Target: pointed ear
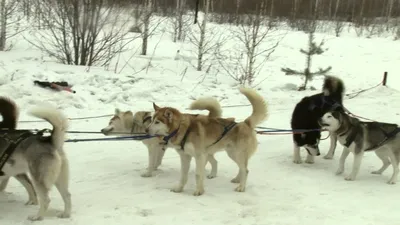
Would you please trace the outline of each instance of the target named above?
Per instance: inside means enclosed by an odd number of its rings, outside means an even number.
[[[173,113],[173,112],[167,109],[166,111],[165,109],[164,116],[170,120],[172,119]]]
[[[341,118],[340,117],[340,115],[341,113],[337,111],[333,111],[332,114],[333,117],[337,119]]]
[[[155,111],[159,110],[161,108],[158,106],[153,102],[153,107]]]
[[[119,108],[115,108],[115,115],[117,115],[121,112]]]

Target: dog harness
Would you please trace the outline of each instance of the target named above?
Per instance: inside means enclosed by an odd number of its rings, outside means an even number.
[[[224,130],[218,139],[213,143],[206,148],[213,146],[211,145],[214,145],[220,141],[237,123],[235,122],[233,122],[228,125],[229,126],[224,126]],[[186,143],[188,136],[191,131],[191,130],[189,127],[186,131],[180,144],[181,150],[184,150],[184,147]],[[167,136],[164,137],[163,140],[165,144],[166,145],[171,138],[178,132],[179,128],[178,126],[178,129],[174,130],[172,133]]]
[[[19,144],[24,140],[29,137],[37,134],[32,133],[30,130],[18,130],[21,131],[25,131],[15,139],[14,138],[10,138],[7,136],[7,132],[3,130],[4,131],[0,131],[0,133],[4,133],[5,134],[1,134],[0,137],[2,138],[9,143],[9,145],[6,149],[0,156],[0,176],[4,176],[5,174],[2,170],[5,164],[14,152]],[[9,132],[13,132],[12,130]]]
[[[215,144],[219,142],[234,126],[238,124],[235,122],[233,122],[227,126],[224,126],[224,130],[220,137],[215,142],[209,146],[207,147],[210,147]]]
[[[384,136],[385,137],[381,141],[371,146],[364,151],[368,151],[376,149],[380,147],[387,141],[394,137],[394,136],[400,132],[400,128],[398,127],[389,132],[383,129],[383,125],[390,125],[394,126],[396,124],[379,123],[375,124],[377,125],[381,133],[382,132]],[[360,129],[355,129],[353,128],[350,132],[349,136],[346,139],[346,143],[343,145],[348,148],[355,140],[356,136],[360,131]],[[342,136],[346,134],[347,132],[344,133],[339,136]]]
[[[385,131],[382,127],[383,126],[379,126],[380,129],[383,134],[384,134],[385,138],[380,142],[372,146],[365,150],[366,151],[374,150],[374,149],[378,148],[384,144],[387,141],[391,139],[397,135],[400,131],[400,129],[398,126],[397,128],[389,132]]]

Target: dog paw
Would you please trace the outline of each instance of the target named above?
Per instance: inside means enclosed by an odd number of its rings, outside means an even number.
[[[372,171],[371,174],[381,175],[383,173],[380,171]]]
[[[183,189],[182,187],[177,187],[173,188],[169,191],[176,193],[180,193],[184,190]]]
[[[141,174],[141,177],[151,177],[152,176],[152,172],[145,172]]]
[[[388,182],[387,180],[387,184],[393,185],[396,184],[396,180],[392,179],[391,178]]]
[[[327,155],[329,154],[326,155],[322,158],[326,159],[330,159],[328,160],[333,159],[333,155]]]
[[[70,218],[70,213],[62,212],[61,212],[57,214],[57,217],[60,218]]]
[[[307,159],[306,158],[305,163],[310,164],[314,164],[314,160],[312,159]]]
[[[28,216],[28,220],[33,221],[39,221],[43,220],[43,217],[38,215],[31,215],[33,216]]]
[[[335,175],[336,174],[337,175],[341,175],[344,171],[344,169],[340,168],[336,171]]]
[[[236,190],[234,191],[239,192],[244,192],[245,191],[245,187],[241,185],[240,185],[234,189]]]
[[[239,183],[240,181],[240,179],[238,178],[233,178],[231,181],[231,183]]]
[[[350,175],[344,178],[346,179],[344,180],[349,181],[354,181],[355,179],[355,177]]]
[[[199,196],[204,194],[204,190],[197,190],[192,194],[195,196]]]
[[[38,200],[30,200],[32,199],[28,200],[25,204],[26,205],[38,205]]]
[[[214,174],[211,174],[207,175],[208,180],[209,179],[212,179],[216,177],[216,175]]]
[[[302,162],[302,160],[300,159],[295,159],[294,158],[293,163],[297,164],[301,164]]]

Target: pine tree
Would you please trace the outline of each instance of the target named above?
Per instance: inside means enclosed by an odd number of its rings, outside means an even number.
[[[303,71],[299,71],[288,68],[282,68],[281,71],[282,71],[287,75],[299,75],[304,76],[305,80],[303,86],[300,86],[298,90],[300,91],[305,90],[307,85],[308,81],[312,80],[313,76],[318,75],[325,75],[333,68],[330,66],[324,69],[320,68],[319,69],[319,70],[315,72],[311,72],[310,70],[312,62],[312,57],[315,55],[320,55],[324,53],[324,51],[322,48],[324,44],[322,40],[318,46],[314,40],[315,39],[314,34],[314,29],[310,29],[308,33],[308,50],[300,49],[301,53],[306,55],[306,67]]]

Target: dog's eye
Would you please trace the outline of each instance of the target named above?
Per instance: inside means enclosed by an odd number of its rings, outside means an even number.
[[[327,118],[331,118],[333,117],[329,115],[328,117],[327,115]]]
[[[159,124],[160,122],[159,121],[155,121],[155,124]]]

